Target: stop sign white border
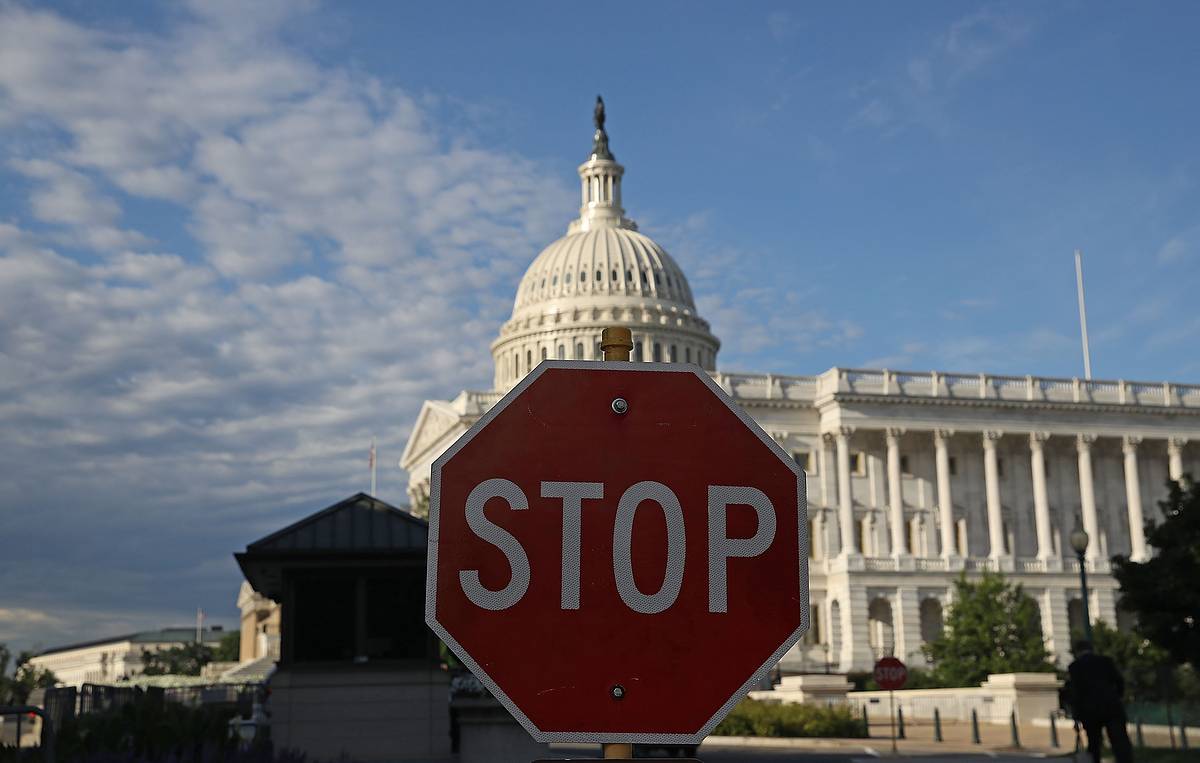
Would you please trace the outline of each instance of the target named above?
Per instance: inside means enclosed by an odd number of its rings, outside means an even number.
[[[575,742],[654,744],[699,744],[751,688],[767,676],[772,667],[802,638],[810,626],[806,484],[805,473],[761,427],[730,399],[708,374],[693,365],[663,363],[544,360],[506,394],[432,464],[431,479],[426,587],[426,623],[539,743]],[[798,580],[800,599],[800,625],[707,722],[696,734],[660,733],[629,733],[541,731],[436,619],[437,573],[441,482],[441,468],[547,370],[560,368],[604,372],[687,373],[699,378],[796,476],[799,544]]]

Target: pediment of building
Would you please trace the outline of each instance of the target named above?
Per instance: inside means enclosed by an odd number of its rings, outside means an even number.
[[[443,442],[442,449],[448,445],[449,436],[465,429],[460,413],[454,409],[452,403],[446,401],[426,400],[423,405],[400,460],[401,467],[411,472],[416,464],[434,459],[440,450],[436,447]]]

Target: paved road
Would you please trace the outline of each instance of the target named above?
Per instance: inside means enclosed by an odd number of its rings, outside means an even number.
[[[868,753],[865,748],[859,751],[848,750],[824,751],[759,748],[722,748],[716,747],[702,748],[697,756],[706,763],[814,763],[880,763],[880,753],[887,757],[888,747],[875,748],[875,754]],[[979,754],[948,753],[921,757],[904,755],[902,759],[908,763],[947,763],[951,761],[989,761],[1003,763],[1026,763],[1035,759],[1044,759],[1043,755],[1014,755],[1003,753]]]
[[[870,745],[852,745],[826,750],[736,746],[728,747],[705,744],[698,753],[697,758],[706,763],[880,763],[880,758],[890,758],[887,740],[873,740]],[[1016,754],[1005,752],[979,753],[950,752],[937,754],[911,753],[902,753],[902,759],[908,763],[948,763],[952,761],[989,761],[995,763],[1028,763],[1032,760],[1069,761],[1069,756],[1048,756],[1042,753]],[[593,746],[556,746],[548,758],[599,758],[599,751]],[[665,757],[652,758],[663,763],[676,759]]]

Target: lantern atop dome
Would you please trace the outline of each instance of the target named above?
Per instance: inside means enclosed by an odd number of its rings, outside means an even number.
[[[592,151],[589,157],[578,169],[581,180],[581,201],[580,218],[569,225],[568,232],[572,233],[604,228],[622,228],[637,230],[635,222],[625,218],[621,202],[621,180],[625,170],[615,159],[609,147],[609,139],[605,128],[606,110],[602,97],[597,96],[593,117],[595,128]]]

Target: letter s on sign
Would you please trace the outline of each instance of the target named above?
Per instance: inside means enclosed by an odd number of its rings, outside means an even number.
[[[507,585],[498,590],[491,590],[481,584],[479,570],[464,570],[459,572],[460,585],[470,601],[481,608],[494,611],[503,610],[513,606],[522,598],[528,588],[530,580],[530,566],[527,554],[518,540],[506,530],[487,519],[483,511],[487,501],[493,498],[504,498],[512,511],[528,510],[528,499],[517,485],[509,480],[495,478],[483,481],[471,491],[466,500],[465,513],[468,526],[481,539],[495,546],[504,554],[511,569],[511,578]]]

